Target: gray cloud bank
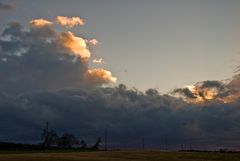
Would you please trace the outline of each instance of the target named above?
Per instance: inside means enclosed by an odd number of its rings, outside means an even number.
[[[239,126],[240,118],[240,107],[238,102],[227,104],[221,104],[213,102],[209,103],[195,105],[191,104],[187,104],[182,100],[166,95],[143,93],[136,90],[126,89],[123,84],[118,87],[114,88],[77,89],[73,90],[64,90],[56,92],[43,91],[15,96],[11,96],[4,94],[0,94],[0,108],[1,112],[0,121],[1,132],[0,139],[4,140],[33,142],[39,140],[41,131],[46,121],[49,121],[52,128],[61,133],[66,131],[75,133],[78,137],[93,140],[99,136],[103,136],[105,130],[107,130],[109,135],[109,144],[113,147],[141,147],[141,138],[144,136],[146,140],[146,146],[153,148],[162,148],[167,141],[169,148],[180,148],[181,144],[185,144],[189,148],[203,148],[216,149],[222,147],[235,147],[239,144],[238,139],[240,130]]]

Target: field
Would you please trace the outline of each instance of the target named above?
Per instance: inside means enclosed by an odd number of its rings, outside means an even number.
[[[171,152],[149,151],[110,151],[106,152],[102,151],[96,152],[34,152],[13,152],[9,153],[5,152],[0,153],[0,161],[240,161],[240,153],[229,153],[207,152]]]

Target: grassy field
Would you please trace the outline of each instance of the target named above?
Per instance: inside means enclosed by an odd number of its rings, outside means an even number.
[[[107,152],[101,151],[97,152],[42,152],[32,153],[34,152],[26,153],[19,152],[9,153],[0,153],[0,161],[240,161],[240,154],[236,153],[228,153],[206,152],[171,152],[149,151],[109,151]]]

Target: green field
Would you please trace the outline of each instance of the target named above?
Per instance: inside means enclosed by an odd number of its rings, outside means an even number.
[[[206,152],[171,152],[149,151],[110,151],[106,152],[100,151],[98,152],[42,152],[32,153],[34,152],[26,153],[19,152],[13,153],[0,153],[0,161],[240,161],[240,153],[228,153]]]

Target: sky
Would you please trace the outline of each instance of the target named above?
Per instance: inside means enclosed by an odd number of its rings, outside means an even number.
[[[47,122],[49,122],[49,128],[54,130],[60,135],[67,132],[72,133],[80,139],[84,139],[90,144],[94,142],[96,138],[104,136],[104,132],[108,130],[109,138],[109,148],[138,148],[144,136],[146,148],[156,148],[161,149],[167,142],[169,149],[179,149],[183,145],[197,149],[204,149],[217,150],[221,148],[239,149],[240,119],[240,76],[239,71],[240,59],[239,55],[240,33],[240,0],[150,0],[146,1],[138,0],[121,1],[107,0],[80,0],[59,1],[0,0],[0,127],[0,141],[35,143],[41,142],[41,132]]]
[[[34,2],[25,0],[13,1],[17,5],[13,11],[1,11],[0,17],[1,21],[0,26],[3,27],[7,22],[21,20],[22,24],[27,24],[29,20],[37,18],[53,18],[59,15],[72,16],[79,16],[87,21],[85,25],[74,29],[75,33],[83,36],[87,38],[96,38],[100,43],[92,52],[92,54],[103,58],[106,66],[118,79],[117,83],[123,83],[136,88],[143,90],[150,88],[158,88],[161,93],[165,93],[177,87],[180,87],[204,80],[221,80],[231,78],[235,70],[239,63],[239,45],[240,22],[239,18],[240,14],[239,8],[240,4],[239,0],[231,0],[227,1],[221,0],[203,0],[199,1],[195,0],[152,0],[148,1],[138,0],[123,1],[111,0],[105,0],[101,1],[93,0],[89,1],[85,0],[71,0],[67,2],[63,0],[56,1],[52,0]],[[90,66],[97,66],[90,63]]]

